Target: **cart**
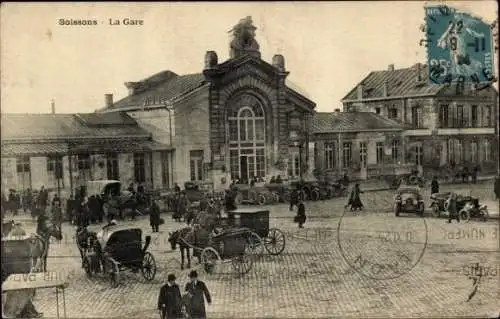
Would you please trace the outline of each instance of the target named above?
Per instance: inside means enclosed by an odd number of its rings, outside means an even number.
[[[118,285],[121,271],[129,270],[133,272],[141,271],[144,278],[148,281],[154,280],[156,272],[156,265],[154,256],[147,250],[151,241],[151,236],[146,236],[144,246],[142,246],[142,230],[139,228],[133,228],[125,226],[116,225],[103,228],[100,232],[88,232],[84,244],[77,238],[77,243],[79,248],[82,253],[82,263],[86,273],[90,277],[95,274],[100,273],[109,278],[113,287]]]
[[[200,256],[201,261],[205,269],[209,274],[213,271],[216,265],[222,262],[231,262],[235,271],[240,274],[246,274],[251,270],[254,258],[253,257],[262,255],[265,248],[271,255],[280,255],[284,250],[286,242],[284,234],[278,228],[269,228],[269,211],[264,209],[240,208],[232,211],[224,212],[221,218],[217,235],[212,237],[208,246],[203,249]]]
[[[60,307],[59,294],[62,293],[63,314],[62,318],[66,318],[66,312],[65,289],[69,286],[68,282],[57,277],[57,273],[47,273],[39,272],[37,273],[20,273],[10,274],[2,284],[2,318],[19,318],[18,312],[22,310],[27,303],[31,301],[32,296],[37,289],[44,289],[55,288],[56,293],[57,319],[61,318],[60,313]]]

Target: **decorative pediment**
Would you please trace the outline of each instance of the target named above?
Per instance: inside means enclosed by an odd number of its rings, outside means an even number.
[[[254,77],[263,82],[274,87],[278,87],[278,82],[275,75],[269,72],[267,72],[257,65],[250,62],[250,61],[237,67],[232,69],[224,75],[222,79],[221,84],[227,84],[235,81],[243,77],[250,76]]]

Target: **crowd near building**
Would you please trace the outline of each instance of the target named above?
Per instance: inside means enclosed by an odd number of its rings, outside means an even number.
[[[19,190],[44,188],[68,192],[90,180],[102,179],[119,180],[124,184],[140,183],[151,189],[166,189],[188,181],[195,181],[215,190],[227,188],[232,180],[249,181],[254,177],[266,180],[278,175],[285,179],[297,179],[320,171],[339,176],[347,172],[352,179],[365,179],[378,176],[384,172],[413,167],[433,174],[447,167],[479,165],[483,174],[494,173],[498,159],[497,94],[496,89],[473,90],[467,87],[461,92],[445,85],[430,84],[427,78],[427,66],[420,64],[397,70],[392,64],[386,71],[372,71],[342,99],[343,110],[337,109],[329,113],[315,112],[316,104],[304,94],[291,87],[287,79],[289,73],[284,56],[277,54],[269,61],[262,60],[251,19],[242,20],[233,30],[234,38],[230,44],[230,58],[220,63],[216,51],[208,51],[199,61],[205,65],[201,73],[182,75],[166,70],[140,81],[126,82],[128,96],[115,102],[111,94],[105,94],[105,106],[94,113],[86,114],[2,114],[2,188]]]

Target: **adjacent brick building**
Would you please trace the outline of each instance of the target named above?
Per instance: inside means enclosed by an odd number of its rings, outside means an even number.
[[[110,95],[106,98],[107,106],[99,112],[125,112],[133,118],[159,142],[171,146],[171,151],[160,160],[173,170],[169,178],[169,183],[194,180],[210,184],[216,189],[227,187],[230,180],[236,178],[247,180],[253,176],[269,179],[272,175],[298,175],[300,170],[306,170],[309,157],[308,138],[307,133],[315,105],[311,100],[287,86],[286,78],[289,74],[285,67],[285,61],[283,55],[275,55],[270,63],[262,60],[254,34],[255,29],[249,18],[242,20],[234,29],[234,39],[231,43],[231,58],[220,64],[215,51],[207,51],[204,58],[205,65],[199,74],[178,75],[171,71],[164,71],[141,81],[124,83],[129,90],[129,95],[114,104]]]
[[[461,90],[457,90],[455,85],[448,86],[428,83],[428,68],[420,63],[409,68],[395,69],[392,64],[386,71],[373,71],[348,93],[342,101],[345,112],[372,112],[389,118],[405,126],[402,142],[404,146],[405,162],[416,164],[427,173],[442,172],[444,168],[480,165],[482,173],[489,174],[496,172],[498,160],[498,92],[492,87],[481,90],[474,90],[471,85],[467,85]]]

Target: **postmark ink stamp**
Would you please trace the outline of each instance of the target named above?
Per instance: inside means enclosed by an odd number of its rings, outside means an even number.
[[[464,84],[472,84],[476,90],[483,89],[491,85],[494,80],[494,59],[493,55],[494,49],[491,25],[484,22],[481,19],[447,6],[439,6],[429,6],[425,8],[426,15],[425,20],[425,25],[421,27],[422,32],[426,32],[426,39],[423,39],[427,48],[429,71],[429,82],[437,84],[449,84],[456,83],[457,93],[463,92]]]
[[[359,226],[360,220],[358,216],[350,216],[345,212],[338,223],[337,234],[337,239],[338,247],[342,256],[348,265],[362,275],[369,278],[378,280],[389,279],[394,279],[409,273],[419,263],[425,252],[427,246],[428,232],[427,224],[424,218],[408,218],[408,222],[403,225],[391,221],[390,216],[384,221],[386,230],[368,231],[366,226],[360,233]],[[368,220],[364,220],[364,225],[371,222]]]

